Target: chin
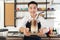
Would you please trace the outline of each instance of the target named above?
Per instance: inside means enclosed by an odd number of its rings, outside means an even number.
[[[31,14],[35,14],[37,13],[33,13]]]

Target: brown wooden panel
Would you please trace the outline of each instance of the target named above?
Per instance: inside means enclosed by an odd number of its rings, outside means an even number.
[[[10,4],[12,3],[5,3],[5,26],[14,26],[14,3]]]
[[[60,38],[50,38],[50,40],[60,40]]]
[[[41,38],[41,40],[49,40],[49,38]]]
[[[8,37],[7,40],[23,40],[23,38],[17,37]]]

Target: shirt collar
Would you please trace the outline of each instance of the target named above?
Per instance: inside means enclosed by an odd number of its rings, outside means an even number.
[[[29,13],[29,20],[33,20],[33,19]],[[35,18],[35,21],[37,19],[38,15],[38,13]]]
[[[33,21],[33,19],[29,13],[28,19],[29,23],[32,19]],[[35,17],[35,21],[36,19],[38,23],[40,21],[38,19],[40,18],[36,18],[38,17],[38,13],[36,17]]]

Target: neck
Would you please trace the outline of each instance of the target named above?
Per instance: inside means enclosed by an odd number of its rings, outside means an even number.
[[[33,15],[30,16],[34,19],[35,19],[37,14]]]

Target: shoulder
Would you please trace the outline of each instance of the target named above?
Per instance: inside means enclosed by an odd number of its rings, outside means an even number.
[[[26,16],[23,16],[25,17],[21,20],[25,21],[28,21],[29,17],[27,14]]]
[[[39,15],[38,19],[43,19],[45,18]]]
[[[42,22],[46,21],[45,18],[39,15],[38,19],[41,23]]]
[[[23,19],[28,19],[29,17],[29,15],[26,15],[26,17],[25,15]]]

